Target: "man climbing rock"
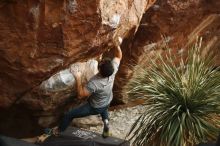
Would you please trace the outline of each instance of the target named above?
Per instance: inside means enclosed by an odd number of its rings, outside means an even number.
[[[98,68],[99,72],[90,79],[86,85],[82,85],[81,80],[81,74],[82,73],[77,70],[73,70],[71,71],[75,77],[76,81],[76,87],[79,99],[88,98],[86,102],[80,106],[72,109],[66,113],[65,114],[58,127],[50,129],[49,129],[48,133],[57,135],[58,134],[63,131],[67,128],[74,118],[78,118],[87,116],[92,115],[96,115],[100,114],[102,118],[102,120],[104,124],[103,132],[102,136],[105,138],[109,136],[109,120],[108,109],[113,97],[113,93],[112,90],[115,77],[116,74],[122,57],[122,52],[120,46],[122,40],[119,36],[117,45],[110,51],[113,51],[113,59],[104,59],[100,62],[99,63]]]

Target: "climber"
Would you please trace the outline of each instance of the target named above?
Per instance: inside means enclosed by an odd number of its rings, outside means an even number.
[[[79,99],[88,98],[86,102],[80,106],[72,109],[65,114],[58,127],[53,128],[49,130],[48,130],[50,134],[58,135],[58,134],[66,129],[74,118],[84,117],[87,116],[92,115],[96,115],[100,114],[102,118],[104,125],[102,136],[105,138],[109,136],[109,123],[108,108],[112,100],[113,96],[112,90],[115,76],[119,66],[122,56],[122,52],[120,46],[122,40],[119,36],[117,43],[114,48],[110,51],[113,51],[114,58],[112,60],[110,59],[103,59],[100,63],[99,61],[98,68],[99,72],[91,78],[85,86],[81,84],[81,77],[82,73],[77,70],[71,70],[71,71],[75,77],[76,81],[76,85],[78,93],[78,97]]]

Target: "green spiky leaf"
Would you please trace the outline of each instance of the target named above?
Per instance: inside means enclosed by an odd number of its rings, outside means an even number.
[[[128,85],[128,93],[131,98],[140,98],[145,99],[146,111],[134,124],[131,129],[129,135],[135,146],[143,146],[147,145],[156,146],[166,146],[170,145],[175,146],[193,146],[198,143],[213,140],[217,137],[220,126],[220,74],[219,69],[213,69],[212,63],[214,57],[210,55],[203,57],[201,55],[201,46],[198,42],[194,47],[189,50],[188,57],[184,59],[182,58],[178,59],[170,53],[167,55],[158,55],[156,60],[151,60],[149,67],[136,66],[138,71]],[[178,63],[175,62],[179,59]]]

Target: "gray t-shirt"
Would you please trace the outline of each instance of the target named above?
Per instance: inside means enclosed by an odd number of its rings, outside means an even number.
[[[112,64],[114,68],[114,73],[109,77],[104,78],[97,74],[90,79],[86,87],[91,94],[89,98],[88,97],[88,101],[92,107],[97,108],[101,108],[106,106],[109,105],[112,100],[113,96],[113,94],[112,90],[115,77],[116,74],[118,70],[119,65],[113,58],[112,63]]]

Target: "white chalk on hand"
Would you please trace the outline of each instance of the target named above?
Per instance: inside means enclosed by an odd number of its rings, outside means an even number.
[[[122,38],[120,37],[118,37],[119,42],[121,45],[122,41]]]

